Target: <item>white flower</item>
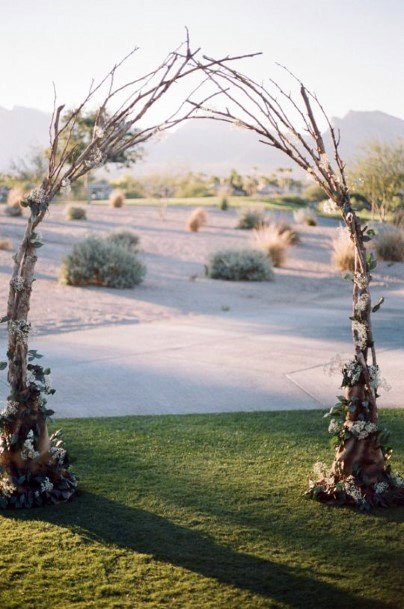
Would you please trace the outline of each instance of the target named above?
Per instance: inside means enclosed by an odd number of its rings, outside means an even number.
[[[331,214],[334,213],[338,211],[338,207],[336,203],[332,199],[328,199],[328,200],[323,202],[322,207],[322,211],[327,214]]]
[[[64,195],[68,195],[71,191],[71,183],[69,178],[64,178],[61,183],[60,192]]]
[[[30,430],[27,435],[26,439],[21,450],[21,458],[24,460],[30,459],[34,459],[38,457],[40,453],[34,449],[34,435],[32,430]]]
[[[96,125],[94,128],[94,137],[100,139],[102,139],[104,136],[104,131],[101,126]]]
[[[17,489],[17,488],[12,481],[8,478],[3,478],[0,482],[1,491],[4,496],[8,497],[12,495]]]
[[[345,492],[358,504],[362,504],[365,500],[363,495],[360,489],[356,484],[354,478],[350,475],[344,483]]]
[[[103,155],[100,149],[99,148],[95,148],[92,152],[88,159],[84,161],[85,166],[89,168],[95,168],[103,164],[104,159]]]
[[[355,359],[347,362],[343,365],[342,369],[342,373],[344,377],[345,383],[347,383],[347,381],[350,386],[354,386],[358,382],[362,372],[362,368],[359,362]]]
[[[346,421],[344,425],[352,434],[352,435],[356,436],[358,440],[364,439],[372,433],[377,432],[377,425],[373,423],[364,421]]]
[[[67,450],[61,447],[55,447],[55,446],[50,448],[50,452],[53,458],[57,463],[59,466],[63,465],[66,455]]]
[[[374,485],[374,489],[377,494],[381,494],[388,490],[389,486],[387,482],[381,481],[383,482],[375,483]]]
[[[18,412],[18,406],[19,406],[18,402],[10,401],[8,401],[6,406],[3,411],[0,412],[1,416],[8,417],[16,415]]]
[[[47,476],[41,484],[40,488],[41,492],[45,493],[46,492],[50,492],[53,488],[53,484],[49,479]]]
[[[331,419],[328,429],[328,431],[330,434],[334,434],[338,433],[340,429],[340,425],[336,419]]]
[[[367,330],[366,325],[356,320],[352,320],[352,326],[354,334],[355,344],[362,350],[366,348],[367,344]]]

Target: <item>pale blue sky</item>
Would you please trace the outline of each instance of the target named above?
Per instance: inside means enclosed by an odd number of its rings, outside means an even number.
[[[404,0],[203,0],[199,2],[184,0],[0,0],[0,106],[9,108],[18,104],[50,111],[52,104],[51,80],[56,82],[59,99],[71,107],[83,96],[92,77],[100,76],[134,45],[141,45],[142,51],[126,70],[146,71],[183,39],[183,26],[188,24],[194,45],[202,46],[210,56],[263,50],[265,56],[249,63],[244,69],[260,80],[267,75],[279,75],[273,63],[278,61],[286,65],[316,91],[331,116],[342,116],[349,110],[380,110],[404,118],[403,52]]]

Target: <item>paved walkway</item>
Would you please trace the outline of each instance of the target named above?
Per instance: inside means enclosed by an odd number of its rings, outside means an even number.
[[[185,317],[160,322],[120,325],[38,337],[32,345],[46,356],[43,361],[52,368],[52,383],[58,391],[49,404],[56,412],[58,417],[80,417],[140,414],[169,414],[294,409],[307,409],[330,406],[339,391],[340,375],[330,376],[324,372],[324,365],[337,354],[347,359],[351,353],[350,330],[347,320],[348,296],[342,299],[302,306],[271,305],[266,313],[234,316],[231,311],[214,316]],[[404,407],[404,337],[403,292],[393,292],[375,318],[375,330],[382,373],[393,388],[389,393],[383,392],[379,405],[390,407]],[[3,375],[0,390],[2,400],[7,395]]]

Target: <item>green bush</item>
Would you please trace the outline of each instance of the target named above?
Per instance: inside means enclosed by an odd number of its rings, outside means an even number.
[[[109,239],[104,239],[97,237],[91,236],[74,246],[72,251],[63,261],[59,278],[60,283],[67,285],[81,286],[90,285],[118,288],[132,288],[143,280],[147,269],[138,258],[137,254],[126,247],[114,243]]]
[[[68,220],[85,220],[87,219],[86,210],[82,207],[70,205],[65,210],[65,215]]]
[[[229,209],[229,203],[228,198],[224,196],[221,200],[219,206],[219,208],[223,211],[225,211]]]
[[[273,273],[271,264],[264,252],[251,249],[228,249],[215,252],[210,255],[206,269],[206,274],[213,279],[220,279],[232,281],[261,281],[273,279]]]
[[[140,240],[138,236],[133,232],[129,230],[125,229],[117,229],[109,234],[106,238],[109,242],[119,246],[121,246],[129,250],[134,251],[136,250]]]
[[[236,228],[246,230],[250,230],[259,228],[266,225],[265,215],[264,215],[263,211],[256,209],[252,208],[248,208],[241,211],[239,215],[238,222]]]

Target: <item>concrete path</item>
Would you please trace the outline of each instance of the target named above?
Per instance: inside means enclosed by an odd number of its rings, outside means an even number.
[[[49,403],[59,417],[74,417],[221,412],[317,408],[331,405],[339,391],[340,375],[328,376],[323,367],[338,353],[345,360],[351,353],[350,331],[347,316],[349,296],[300,306],[271,305],[266,313],[235,316],[231,311],[212,316],[187,316],[154,323],[118,325],[68,333],[42,336],[33,340],[33,346],[46,356],[43,361],[52,368],[52,383],[58,391]],[[379,405],[390,407],[404,407],[404,337],[403,292],[389,293],[387,302],[375,317],[375,332],[379,347],[379,361],[382,371],[392,388],[390,392],[383,392]],[[7,390],[2,373],[0,397],[3,401]]]

